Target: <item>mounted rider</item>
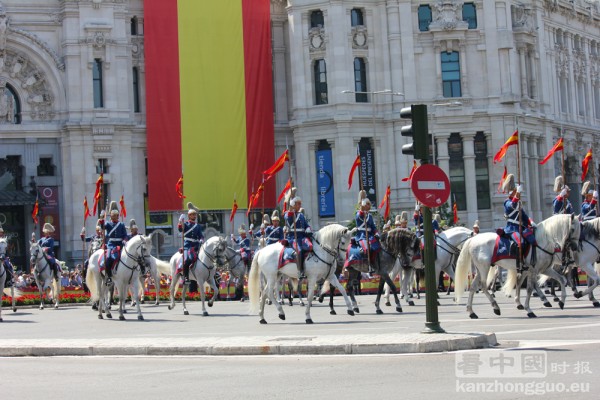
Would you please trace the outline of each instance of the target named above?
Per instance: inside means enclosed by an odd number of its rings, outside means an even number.
[[[186,285],[190,283],[189,277],[190,267],[196,262],[200,248],[204,240],[203,231],[201,226],[197,221],[199,209],[194,206],[191,202],[188,202],[188,220],[185,222],[185,215],[181,213],[179,220],[178,227],[178,231],[183,233],[184,242],[183,249],[183,272],[184,284]]]
[[[400,215],[396,215],[395,220],[395,225],[394,223],[395,228],[409,229],[408,226],[408,212],[406,211],[402,211]]]
[[[413,219],[416,231],[415,232],[417,236],[418,237],[419,237],[423,236],[424,230],[423,218],[419,202],[417,200],[415,207],[415,211],[413,215]]]
[[[99,223],[96,226],[96,232],[94,235],[86,236],[85,237],[86,231],[85,227],[82,228],[80,235],[81,240],[87,243],[93,242],[97,240],[102,241],[103,236],[102,235],[102,227]],[[88,254],[83,266],[82,275],[82,283],[86,283],[86,278],[87,270],[89,263],[89,259],[92,254],[92,245],[88,250]]]
[[[13,285],[13,273],[14,275],[13,267],[8,256],[8,254],[3,254],[1,260],[0,258],[0,263],[4,263],[4,268],[7,274],[7,277],[5,281],[5,287],[12,287]],[[1,224],[0,225],[0,238],[5,238],[5,236],[4,231]],[[0,287],[0,293],[2,290],[1,289]]]
[[[510,173],[506,178],[503,184],[503,191],[508,192],[508,198],[505,200],[504,205],[506,224],[504,231],[516,244],[515,237],[521,242],[523,238],[531,247],[531,265],[535,265],[536,255],[536,248],[535,229],[537,226],[533,220],[529,217],[523,208],[521,200],[521,194],[524,187],[520,184],[515,186],[514,175]],[[520,270],[523,260],[517,257],[517,269]],[[519,234],[520,229],[522,237],[518,238]],[[526,253],[522,250],[521,255]]]
[[[112,284],[112,270],[116,261],[119,259],[122,246],[127,237],[127,232],[124,224],[119,219],[119,210],[116,201],[110,201],[109,210],[110,220],[104,224],[104,244],[106,245],[105,268],[105,272],[107,276],[106,284],[107,286]]]
[[[591,220],[597,217],[597,207],[596,205],[598,201],[598,192],[594,190],[590,189],[591,181],[587,181],[583,184],[581,193],[585,198],[581,206],[581,213],[580,217],[582,221],[586,221]]]
[[[61,277],[62,270],[56,261],[54,251],[54,240],[51,234],[55,232],[55,228],[49,223],[45,223],[42,230],[44,236],[38,240],[38,244],[42,249],[44,256],[50,267],[54,275],[55,279],[59,280]]]
[[[573,214],[573,208],[571,203],[568,198],[570,193],[570,188],[564,184],[564,178],[560,175],[555,178],[554,189],[553,187],[554,192],[558,194],[553,201],[553,215],[562,214]]]
[[[241,224],[238,230],[239,237],[235,238],[233,234],[231,234],[231,241],[239,245],[239,252],[242,259],[246,267],[249,268],[251,259],[252,259],[251,242],[250,238],[248,237],[245,224]],[[252,230],[249,230],[250,237],[252,234]]]
[[[276,243],[283,239],[284,236],[282,227],[280,225],[280,221],[279,214],[278,210],[274,210],[271,216],[272,225],[269,225],[265,230],[265,236],[267,243],[267,245],[271,244]]]
[[[293,187],[286,194],[285,202],[291,207],[284,215],[285,222],[287,230],[286,234],[286,238],[290,246],[296,250],[299,254],[297,266],[300,280],[305,278],[304,257],[314,249],[311,241],[312,231],[303,213],[300,211],[302,207],[302,201],[300,197],[296,196],[297,188]]]
[[[129,222],[129,229],[130,233],[127,236],[126,241],[128,241],[134,237],[138,235],[143,235],[139,232],[139,228],[137,225],[135,220],[133,219],[132,218]]]
[[[371,207],[371,201],[368,199],[366,191],[362,190],[359,193],[359,209],[355,215],[356,228],[357,228],[356,240],[366,254],[369,253],[369,273],[371,274],[377,272],[379,264],[378,255],[381,248],[381,245],[379,241],[379,234],[370,211]]]

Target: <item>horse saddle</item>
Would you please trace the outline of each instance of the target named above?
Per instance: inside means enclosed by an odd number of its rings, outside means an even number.
[[[278,260],[278,269],[282,268],[286,265],[290,263],[296,263],[296,252],[293,248],[289,247],[283,247],[283,248],[280,252]]]
[[[528,254],[530,247],[526,241],[522,242],[517,232],[513,232],[512,234],[505,234],[502,229],[503,234],[497,236],[494,248],[494,252],[492,258],[492,264],[500,260],[507,259],[517,259],[519,256],[519,244],[522,243],[522,254],[524,259]]]
[[[111,258],[115,259],[112,265],[113,270],[116,270],[119,263],[121,252],[121,248],[122,247],[118,246],[115,248],[110,250],[110,258]],[[99,262],[99,267],[101,272],[105,270],[106,266],[106,261],[108,250],[106,250],[100,255]]]

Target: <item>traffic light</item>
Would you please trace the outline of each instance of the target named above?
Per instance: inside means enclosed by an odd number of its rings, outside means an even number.
[[[424,160],[429,160],[428,137],[427,105],[411,105],[410,107],[402,108],[400,114],[401,118],[411,119],[412,124],[401,127],[401,135],[413,138],[414,142],[402,146],[402,153],[404,154],[413,155],[415,159]]]

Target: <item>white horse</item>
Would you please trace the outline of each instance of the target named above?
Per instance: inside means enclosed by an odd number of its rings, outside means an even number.
[[[228,300],[230,296],[230,287],[232,282],[237,278],[237,283],[235,287],[236,291],[241,289],[243,291],[246,272],[246,267],[240,254],[240,253],[233,248],[228,246],[225,251],[224,256],[224,266],[223,270],[229,271],[229,277],[227,282],[226,291],[226,295]],[[259,242],[264,240],[262,237]],[[242,302],[243,300],[243,293],[242,295]]]
[[[5,266],[6,250],[8,246],[7,238],[3,236],[0,240],[0,300],[3,294],[10,295],[12,299],[12,308],[13,312],[16,312],[16,307],[15,302],[17,297],[21,295],[20,291],[17,290],[15,294],[14,282],[10,288],[4,288],[6,282],[7,276],[7,272]],[[2,322],[1,309],[1,301],[0,304],[0,322]],[[11,262],[7,260],[9,268],[12,268]]]
[[[442,271],[449,275],[449,276],[454,281],[454,268],[456,260],[462,246],[466,240],[473,236],[473,231],[467,228],[458,226],[445,230],[436,236],[436,248],[435,271],[436,281]],[[414,269],[424,269],[422,258],[411,263],[411,269],[403,269],[400,262],[396,262],[395,266],[390,275],[392,280],[402,272],[400,282],[402,296],[407,299],[409,305],[414,307],[414,302],[408,298],[409,294],[409,290],[412,286],[412,282],[414,273]],[[390,288],[386,285],[385,297],[386,301],[386,306],[390,306]]]
[[[530,308],[529,303],[532,291],[534,287],[533,279],[540,270],[545,270],[553,264],[557,246],[564,250],[568,247],[577,248],[581,227],[579,221],[572,215],[555,215],[539,223],[536,230],[537,250],[537,260],[535,265],[531,265],[531,250],[524,261],[525,265],[530,267],[518,279],[515,259],[509,259],[499,260],[494,264],[507,270],[507,278],[503,288],[505,294],[510,295],[515,287],[517,288],[515,300],[520,310],[522,306],[527,312],[529,317],[536,316]],[[457,264],[455,286],[455,302],[459,302],[467,285],[468,274],[472,266],[476,267],[476,273],[471,286],[467,306],[467,312],[472,319],[478,318],[472,308],[473,298],[476,291],[479,287],[489,300],[496,315],[500,315],[499,306],[488,291],[487,286],[483,281],[488,275],[492,260],[497,233],[481,233],[465,242],[458,259]],[[524,307],[520,303],[520,288],[523,282],[528,276],[527,297]]]
[[[214,291],[214,295],[208,302],[208,306],[211,308],[219,292],[214,279],[217,266],[224,264],[224,257],[227,247],[227,243],[225,238],[218,236],[214,236],[210,238],[201,246],[196,262],[190,266],[190,279],[195,280],[198,284],[202,304],[203,316],[209,315],[206,309],[206,297],[203,284],[207,283]],[[177,252],[170,258],[170,272],[172,279],[170,290],[170,304],[168,307],[171,311],[175,306],[175,291],[179,284],[179,278],[183,274],[177,271],[180,260],[183,256],[181,253]],[[182,303],[184,315],[189,315],[185,302],[185,297],[187,289],[187,285],[183,285],[182,296]]]
[[[348,228],[338,224],[332,224],[321,229],[313,235],[313,252],[305,259],[305,270],[308,290],[307,299],[308,304],[305,311],[306,323],[313,323],[310,314],[310,310],[313,299],[315,285],[319,279],[326,279],[342,293],[347,306],[348,315],[354,315],[350,301],[343,287],[335,276],[336,262],[340,249],[340,244],[343,238],[348,236]],[[285,320],[285,316],[281,304],[275,301],[274,295],[279,276],[283,274],[289,277],[297,278],[299,273],[295,262],[290,262],[280,269],[278,267],[280,253],[284,246],[280,243],[275,243],[257,251],[254,257],[248,282],[248,288],[252,313],[258,313],[261,319],[260,324],[266,324],[264,317],[264,306],[268,296],[278,309],[280,319]],[[260,280],[261,272],[267,281],[266,287],[260,296]]]
[[[163,273],[167,275],[170,274],[170,264],[155,257],[151,255],[147,258],[148,262],[146,265],[147,271],[153,279],[155,284],[155,294],[156,298],[154,304],[154,305],[158,306],[160,302],[159,300],[160,294],[160,277]],[[139,294],[140,302],[144,305],[144,288],[143,283],[144,275],[140,274],[140,290]]]
[[[61,282],[60,277],[56,279],[44,254],[42,247],[36,242],[32,242],[30,248],[30,262],[34,267],[34,277],[40,293],[40,310],[44,310],[44,301],[43,296],[49,288],[51,291],[51,299],[53,300],[55,310],[59,305],[59,298],[61,290]],[[56,264],[60,267],[60,261],[55,259]]]
[[[125,320],[124,313],[124,305],[126,301],[129,285],[133,286],[132,293],[139,293],[139,284],[140,266],[150,262],[152,243],[150,236],[138,235],[129,240],[122,248],[119,261],[113,267],[118,268],[113,273],[113,284],[115,285],[119,295],[119,320]],[[98,301],[98,318],[103,319],[103,309],[105,309],[107,319],[113,317],[105,300],[109,289],[106,284],[106,275],[101,273],[99,263],[100,258],[105,250],[99,249],[90,257],[86,280],[91,296],[91,301],[94,302]],[[136,302],[137,320],[144,320],[141,310],[139,302]]]

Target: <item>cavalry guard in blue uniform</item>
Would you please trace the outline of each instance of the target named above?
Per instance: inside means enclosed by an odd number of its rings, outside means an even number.
[[[189,276],[190,267],[196,262],[199,250],[204,240],[203,231],[201,226],[197,221],[198,213],[199,209],[194,206],[191,202],[188,202],[188,220],[185,222],[185,215],[181,213],[179,220],[178,231],[183,233],[184,242],[183,251],[183,272],[184,284],[186,285],[190,283]]]
[[[8,256],[8,254],[2,254],[2,258],[0,258],[0,263],[3,263],[7,276],[5,282],[5,287],[9,287],[13,286],[13,267]],[[5,236],[4,231],[0,223],[0,238],[4,238]],[[0,288],[0,293],[2,292],[2,288]]]
[[[129,229],[130,233],[127,236],[127,241],[134,237],[138,235],[141,235],[141,233],[139,233],[139,228],[137,225],[135,220],[133,219],[131,219],[129,223]]]
[[[305,217],[304,213],[300,212],[302,205],[302,199],[295,194],[297,190],[294,186],[286,195],[286,201],[291,208],[285,213],[284,217],[287,230],[286,234],[286,238],[289,244],[299,252],[299,261],[297,266],[300,280],[305,278],[304,260],[305,255],[312,251],[313,248],[311,239],[312,235],[312,231]]]
[[[366,191],[362,190],[359,193],[359,209],[355,215],[356,228],[357,228],[356,240],[367,255],[367,248],[370,259],[368,261],[370,274],[375,273],[378,269],[379,264],[378,259],[378,254],[381,248],[379,240],[379,234],[370,211],[371,207],[371,201],[368,199]]]
[[[415,211],[413,215],[413,219],[415,226],[415,232],[418,238],[419,237],[423,236],[424,231],[423,228],[423,217],[421,211],[419,202],[417,200],[415,207]]]
[[[440,234],[442,230],[441,225],[442,220],[441,219],[441,215],[438,213],[437,212],[434,216],[434,217],[432,220],[432,226],[434,233],[434,235]]]
[[[537,225],[528,216],[522,206],[521,200],[521,196],[523,188],[522,185],[515,185],[513,174],[509,174],[506,178],[503,184],[503,191],[510,193],[508,197],[505,201],[504,206],[506,225],[503,231],[514,240],[519,234],[520,228],[522,236],[519,241],[525,240],[531,247],[531,265],[535,264],[536,256],[536,242],[534,229]],[[517,269],[520,270],[520,265],[524,262],[517,257]],[[519,211],[520,213],[520,221],[519,218]],[[523,250],[522,254],[526,253]]]
[[[233,234],[231,234],[231,238],[232,242],[238,244],[240,248],[239,249],[240,255],[247,269],[250,267],[250,263],[252,258],[251,245],[251,241],[247,234],[252,235],[252,229],[247,233],[245,224],[241,224],[238,229],[239,237],[235,238]]]
[[[597,217],[597,207],[596,205],[598,201],[598,192],[590,189],[590,181],[586,181],[583,185],[581,194],[586,197],[585,198],[581,206],[581,215],[580,217],[582,221],[587,221],[593,219]]]
[[[271,216],[272,225],[269,225],[265,230],[265,236],[267,243],[267,245],[271,244],[276,243],[283,239],[284,236],[282,227],[280,225],[280,220],[278,211],[274,210]]]
[[[109,208],[110,221],[109,221],[104,224],[105,230],[104,239],[106,247],[105,268],[105,272],[107,276],[106,285],[112,285],[112,269],[114,266],[115,262],[119,260],[121,249],[127,237],[127,232],[124,224],[119,219],[119,210],[116,201],[111,201]]]
[[[568,198],[570,193],[570,188],[566,185],[564,183],[563,177],[560,175],[555,178],[554,188],[554,192],[558,194],[553,201],[553,215],[562,214],[573,214],[573,208],[571,203]]]
[[[49,223],[45,223],[42,230],[44,235],[41,239],[38,240],[38,244],[42,249],[44,253],[45,258],[54,274],[55,279],[59,280],[61,277],[61,270],[59,266],[56,262],[54,252],[54,240],[51,235],[56,229]]]
[[[400,215],[396,215],[394,225],[395,228],[409,229],[408,226],[408,212],[406,211],[402,211]]]

